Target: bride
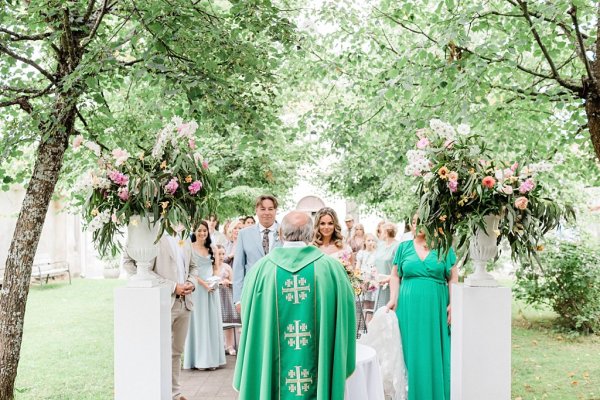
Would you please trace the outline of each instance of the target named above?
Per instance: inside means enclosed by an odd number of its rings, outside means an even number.
[[[313,244],[326,254],[339,260],[344,264],[345,261],[349,262],[354,265],[352,249],[347,245],[344,244],[343,236],[341,232],[341,227],[336,213],[332,208],[324,207],[317,212],[315,218]]]

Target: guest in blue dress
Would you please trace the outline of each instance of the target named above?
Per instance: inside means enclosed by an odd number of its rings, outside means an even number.
[[[214,275],[215,261],[207,222],[202,221],[195,232],[192,245],[192,256],[197,266],[196,289],[192,294],[194,308],[191,314],[189,330],[185,346],[183,368],[188,369],[192,368],[203,369],[215,369],[226,364],[223,335],[220,299],[218,289],[219,277]]]

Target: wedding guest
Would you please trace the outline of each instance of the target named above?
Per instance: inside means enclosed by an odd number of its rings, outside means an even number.
[[[234,258],[237,244],[239,231],[243,228],[242,222],[238,221],[233,221],[229,226],[229,230],[227,234],[229,240],[224,247],[225,247],[225,255],[224,262],[232,266]]]
[[[215,259],[207,221],[201,221],[195,232],[195,236],[192,245],[192,255],[198,268],[198,275],[196,279],[196,289],[193,296],[195,307],[190,319],[190,324],[185,346],[183,368],[188,369],[192,368],[213,370],[226,363],[224,347],[221,308],[218,287],[219,278],[215,276]]]
[[[393,262],[392,278],[390,284],[392,293],[387,308],[396,311],[398,318],[405,363],[408,377],[408,400],[450,400],[450,350],[451,294],[449,285],[458,281],[455,252],[451,248],[447,255],[440,255],[437,250],[430,249],[427,245],[424,231],[417,232],[417,216],[415,215],[411,226],[415,239],[400,243]]]
[[[414,239],[412,232],[411,225],[409,222],[405,222],[404,225],[404,231],[400,239],[400,242],[404,242],[405,241]]]
[[[253,216],[246,216],[243,222],[245,228],[246,227],[247,227],[255,224],[256,222]]]
[[[348,242],[348,244],[351,248],[355,256],[361,249],[365,248],[364,247],[365,239],[365,233],[364,226],[359,223],[354,228],[354,232],[352,236]]]
[[[375,256],[377,244],[376,239],[373,234],[367,234],[364,244],[364,248],[359,251],[356,256],[356,268],[360,270],[364,277],[369,277],[377,279],[377,270],[375,266]],[[370,290],[366,286],[364,294],[364,307],[367,309],[373,309],[376,295],[376,290]],[[371,319],[372,315],[368,313],[367,318],[367,323]]]
[[[376,249],[374,260],[375,266],[379,275],[384,275],[384,278],[380,280],[381,286],[377,295],[378,297],[377,303],[383,305],[387,304],[390,298],[390,292],[388,284],[390,281],[390,276],[392,268],[392,262],[398,246],[398,242],[395,238],[397,231],[395,224],[388,222],[381,225],[381,240]]]
[[[220,287],[219,291],[222,310],[227,310],[232,315],[235,311],[232,299],[232,294],[233,270],[228,264],[223,262],[225,255],[225,248],[221,245],[216,245],[215,262],[215,270],[214,275],[220,277]],[[224,330],[225,348],[226,352],[230,355],[236,355],[233,331],[229,329]],[[230,322],[225,320],[225,315],[228,312],[224,311],[223,322]]]
[[[292,211],[284,217],[281,226],[281,236],[284,241],[283,246],[275,248],[249,271],[243,291],[242,314],[242,332],[234,376],[233,386],[239,393],[239,400],[256,400],[301,398],[319,400],[344,400],[346,380],[356,368],[356,334],[354,293],[343,269],[339,263],[308,244],[312,236],[312,223],[308,215],[298,211]],[[289,288],[294,282],[302,283],[294,296]],[[286,292],[291,293],[286,296],[280,294]]]
[[[182,354],[190,320],[191,311],[193,308],[192,293],[195,289],[194,280],[197,273],[197,268],[189,241],[164,234],[158,243],[158,254],[154,260],[151,272],[158,280],[160,284],[169,288],[171,293],[171,330],[172,364],[172,400],[188,400],[181,392],[180,375]],[[131,275],[135,274],[137,269],[136,262],[124,251],[123,256],[123,266],[127,273]]]
[[[218,218],[216,214],[211,214],[207,221],[209,228],[209,232],[211,240],[214,246],[218,244],[223,245],[226,243],[227,239],[225,235],[219,231],[219,222]]]
[[[315,217],[313,231],[313,244],[326,254],[340,260],[352,260],[352,250],[349,245],[344,244],[344,240],[341,227],[338,220],[336,212],[332,208],[324,207],[317,211]]]
[[[355,227],[354,226],[354,220],[353,216],[348,214],[345,218],[344,223],[345,221],[345,226],[342,231],[342,234],[346,243],[349,243],[350,240],[354,234]]]
[[[376,233],[375,235],[377,239],[378,242],[384,240],[383,235],[382,227],[386,222],[385,220],[381,220],[377,225],[376,229]]]
[[[256,200],[255,205],[255,209],[258,220],[258,224],[249,226],[239,231],[238,235],[233,264],[234,275],[233,290],[233,299],[239,314],[241,308],[240,301],[245,277],[248,272],[260,258],[264,257],[271,250],[281,244],[276,233],[278,229],[278,225],[275,219],[277,211],[278,203],[277,199],[271,195],[261,195]]]

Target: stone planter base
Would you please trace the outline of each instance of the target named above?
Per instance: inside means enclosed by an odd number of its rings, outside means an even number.
[[[121,270],[117,268],[105,269],[107,268],[103,269],[103,277],[106,279],[118,279],[120,275]]]

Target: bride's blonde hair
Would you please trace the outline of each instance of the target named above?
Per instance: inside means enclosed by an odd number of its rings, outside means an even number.
[[[336,212],[332,208],[324,207],[317,211],[315,218],[314,226],[313,231],[313,243],[318,247],[323,244],[323,236],[320,231],[319,228],[320,221],[322,217],[327,215],[331,217],[333,221],[334,225],[334,231],[331,238],[331,242],[335,244],[335,246],[342,250],[343,246],[343,236],[341,232],[341,227],[338,220]]]

